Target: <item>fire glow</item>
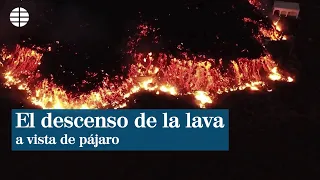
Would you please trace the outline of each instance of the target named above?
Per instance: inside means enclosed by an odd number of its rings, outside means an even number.
[[[186,54],[183,59],[178,59],[166,54],[140,53],[135,53],[132,49],[144,36],[156,30],[146,25],[140,25],[138,28],[138,34],[133,38],[129,39],[128,46],[132,48],[129,52],[132,56],[133,61],[129,66],[129,74],[125,77],[119,76],[112,78],[106,76],[99,87],[89,92],[80,94],[68,92],[62,87],[54,83],[52,79],[45,79],[40,73],[38,69],[43,55],[40,50],[27,48],[17,45],[14,52],[8,52],[5,48],[1,51],[3,75],[5,80],[4,85],[9,88],[15,87],[28,93],[27,98],[32,104],[39,106],[44,109],[86,109],[109,108],[122,108],[126,107],[130,96],[141,91],[149,91],[158,94],[162,93],[176,96],[193,95],[200,108],[205,108],[207,104],[212,104],[218,97],[219,94],[240,90],[248,89],[254,91],[265,89],[269,81],[276,81],[293,82],[294,80],[288,73],[280,69],[269,53],[256,59],[241,58],[234,60],[227,66],[223,66],[222,60],[207,59],[203,56],[188,57]],[[272,28],[265,28],[262,24],[245,17],[244,22],[249,23],[253,23],[258,26],[259,32],[255,37],[262,45],[264,38],[268,38],[274,41],[286,39],[281,36],[281,28],[276,22]]]

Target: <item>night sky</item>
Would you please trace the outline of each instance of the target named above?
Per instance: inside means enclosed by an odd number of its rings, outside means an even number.
[[[272,93],[239,92],[223,96],[216,108],[230,108],[230,152],[116,152],[58,153],[48,152],[26,153],[9,153],[9,133],[10,109],[21,107],[17,92],[1,89],[1,103],[3,124],[0,131],[8,145],[4,148],[7,167],[15,173],[10,173],[10,179],[60,179],[85,177],[89,179],[99,178],[110,179],[213,179],[221,176],[230,179],[245,179],[250,176],[256,179],[308,179],[320,172],[319,163],[316,159],[317,149],[319,133],[318,129],[320,116],[319,96],[320,90],[318,63],[319,33],[320,28],[313,16],[320,16],[307,0],[304,4],[305,11],[301,13],[294,50],[295,68],[299,72],[296,84],[274,84],[276,90]],[[254,13],[246,0],[226,0],[218,2],[196,1],[111,1],[84,1],[40,0],[28,1],[0,0],[0,44],[13,45],[27,39],[25,45],[32,44],[43,45],[60,41],[59,53],[54,52],[45,54],[41,69],[44,74],[54,74],[62,85],[69,85],[84,78],[86,70],[95,71],[104,69],[111,74],[118,73],[121,65],[131,61],[124,54],[128,37],[134,33],[136,26],[142,22],[146,22],[160,29],[161,40],[159,46],[147,41],[141,44],[138,51],[145,52],[154,51],[176,53],[178,44],[182,43],[194,53],[203,53],[215,58],[233,59],[237,57],[258,57],[262,53],[261,48],[251,37],[252,28],[245,27],[241,19],[247,16],[257,19],[261,18],[260,14]],[[156,97],[148,95],[136,95],[140,103],[136,108],[173,108],[194,108],[187,100],[176,100],[169,97]],[[12,26],[9,21],[10,10],[20,5],[28,9],[31,19],[27,26],[19,29]],[[63,70],[76,72],[75,76],[61,74]],[[240,52],[245,48],[249,49],[250,53]]]

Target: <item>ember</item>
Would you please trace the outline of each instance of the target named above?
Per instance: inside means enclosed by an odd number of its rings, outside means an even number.
[[[134,49],[136,45],[144,36],[155,31],[155,29],[146,25],[139,25],[136,38],[131,38],[128,43],[130,50],[128,51],[134,60],[129,67],[129,71],[128,78],[122,77],[117,77],[114,79],[121,79],[121,82],[113,81],[113,78],[106,76],[99,87],[89,92],[80,95],[68,92],[62,87],[54,83],[52,79],[45,79],[38,70],[43,54],[39,51],[51,49],[30,49],[17,45],[14,52],[10,52],[4,48],[1,53],[3,73],[5,80],[5,86],[10,88],[14,86],[28,93],[28,100],[35,105],[45,109],[81,109],[112,108],[121,108],[126,107],[129,97],[133,94],[143,91],[151,91],[157,94],[164,93],[176,96],[193,95],[197,102],[200,108],[205,108],[209,104],[213,103],[220,94],[240,90],[249,89],[255,91],[263,89],[270,81],[278,81],[293,82],[294,80],[288,73],[280,69],[270,55],[266,50],[265,55],[255,59],[240,58],[232,61],[227,67],[223,66],[222,60],[206,59],[202,56],[188,57],[186,54],[184,59],[179,59],[166,54],[140,53],[136,53]],[[273,27],[267,28],[260,22],[245,18],[244,21],[248,23],[254,23],[259,28],[259,34],[253,36],[262,44],[262,38],[268,38],[275,41],[286,38],[281,36],[281,27],[275,22]],[[259,6],[256,0],[248,0],[252,5]]]

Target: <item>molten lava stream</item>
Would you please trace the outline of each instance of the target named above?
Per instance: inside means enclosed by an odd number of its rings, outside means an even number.
[[[118,108],[125,107],[129,97],[133,94],[143,90],[156,92],[158,94],[161,92],[173,95],[182,95],[193,94],[198,101],[200,107],[205,107],[205,104],[212,103],[214,97],[221,93],[249,88],[253,90],[258,90],[264,86],[268,80],[272,80],[292,82],[294,80],[289,76],[285,76],[285,72],[279,71],[276,64],[269,55],[254,60],[250,60],[242,58],[232,62],[225,73],[222,73],[223,67],[221,61],[208,60],[197,62],[190,60],[186,60],[170,59],[167,65],[168,56],[164,55],[159,55],[156,60],[150,52],[145,58],[142,54],[135,55],[135,63],[130,65],[129,78],[124,79],[122,83],[114,83],[106,77],[99,88],[87,93],[77,96],[71,93],[67,93],[63,88],[55,84],[49,79],[43,79],[37,69],[41,62],[42,54],[38,53],[34,50],[17,46],[15,52],[10,54],[3,52],[3,65],[5,69],[4,78],[6,79],[5,86],[17,86],[18,89],[27,91],[29,100],[34,104],[46,108],[53,108],[57,109],[64,108]],[[139,81],[137,77],[146,77]]]
[[[146,54],[140,53],[135,53],[134,49],[139,41],[150,33],[155,31],[155,29],[145,25],[139,25],[138,32],[133,38],[130,38],[128,43],[129,49],[128,53],[132,55],[133,62],[129,67],[129,73],[127,78],[121,77],[122,82],[114,81],[106,76],[99,87],[87,93],[80,94],[80,95],[68,92],[53,82],[53,79],[45,79],[38,70],[43,55],[38,51],[43,49],[38,48],[38,50],[17,46],[14,52],[10,52],[5,49],[1,52],[3,73],[5,80],[4,85],[8,87],[16,86],[18,89],[26,91],[28,95],[27,99],[33,104],[45,109],[71,109],[122,108],[126,106],[129,98],[132,94],[142,91],[151,91],[157,94],[164,93],[170,94],[174,96],[193,95],[199,106],[204,109],[207,104],[211,104],[217,98],[219,94],[234,91],[248,89],[255,91],[262,89],[271,81],[278,81],[293,82],[294,80],[287,72],[280,70],[270,54],[265,49],[265,55],[259,58],[251,60],[244,58],[240,58],[231,62],[228,67],[223,67],[222,60],[204,59],[190,60],[195,58],[176,59],[169,55],[163,54],[155,55],[151,53]],[[281,29],[276,22],[272,27],[267,27],[257,21],[254,21],[249,18],[244,18],[244,22],[254,24],[258,27],[259,33],[253,36],[260,42],[263,47],[263,38],[268,38],[273,41],[284,40],[281,36]],[[258,1],[250,0],[249,2],[256,5]]]

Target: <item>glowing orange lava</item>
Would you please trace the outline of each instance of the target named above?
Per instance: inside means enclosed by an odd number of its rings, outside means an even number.
[[[262,4],[261,3],[259,0],[248,0],[248,2],[256,8],[259,9],[261,9]]]
[[[3,73],[5,80],[5,86],[10,88],[14,86],[28,93],[28,100],[33,104],[45,109],[85,109],[108,108],[122,108],[127,106],[128,99],[131,95],[141,91],[151,91],[157,94],[163,93],[170,94],[174,96],[189,95],[193,95],[198,103],[199,107],[204,108],[208,104],[212,104],[219,94],[239,90],[250,89],[254,91],[262,89],[269,81],[282,81],[291,82],[295,80],[284,71],[279,69],[277,65],[269,53],[265,53],[266,55],[256,59],[252,59],[240,58],[231,62],[228,67],[224,67],[221,60],[206,59],[202,56],[194,57],[187,57],[180,59],[175,58],[170,55],[147,53],[149,54],[134,53],[133,49],[138,41],[149,33],[156,30],[146,25],[140,25],[138,28],[139,33],[134,37],[129,39],[128,45],[130,49],[128,53],[131,53],[134,60],[129,67],[129,73],[127,78],[121,77],[110,78],[106,76],[99,87],[87,93],[77,94],[67,92],[64,88],[57,85],[50,79],[44,79],[37,69],[41,63],[42,55],[39,51],[40,50],[25,48],[18,45],[13,53],[3,49],[1,53]],[[253,23],[258,26],[260,33],[254,37],[263,44],[262,38],[266,37],[272,40],[280,40],[281,36],[281,30],[275,26],[269,29],[246,17],[243,21]]]

